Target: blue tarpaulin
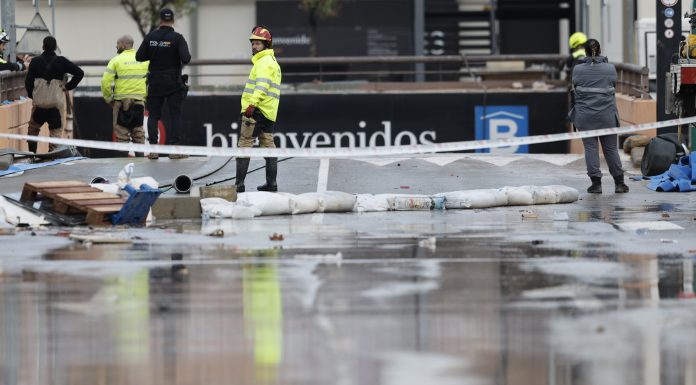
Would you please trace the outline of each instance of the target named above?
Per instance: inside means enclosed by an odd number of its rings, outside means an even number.
[[[7,170],[0,170],[0,177],[13,174],[18,173],[25,171],[44,167],[56,165],[72,161],[78,160],[85,159],[85,157],[72,157],[68,158],[63,158],[48,162],[36,163],[20,163],[11,165]]]
[[[652,190],[660,192],[681,192],[696,191],[696,159],[696,151],[688,156],[682,156],[677,164],[672,164],[668,170],[664,173],[650,178],[650,181],[647,187]]]

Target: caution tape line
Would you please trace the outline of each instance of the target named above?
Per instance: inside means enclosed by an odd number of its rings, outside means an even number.
[[[10,134],[0,134],[3,138],[43,142],[69,146],[119,151],[150,152],[198,156],[247,157],[287,157],[310,158],[341,158],[397,155],[408,155],[428,153],[451,152],[546,143],[617,134],[625,134],[643,131],[696,123],[696,117],[691,117],[629,126],[575,132],[508,138],[493,140],[480,140],[411,145],[369,147],[309,148],[245,148],[163,145],[123,143],[88,140],[55,138]]]

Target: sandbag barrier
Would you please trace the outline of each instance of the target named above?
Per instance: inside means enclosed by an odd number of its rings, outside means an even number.
[[[561,185],[551,185],[549,186],[509,186],[497,189],[483,189],[454,191],[430,195],[408,194],[353,194],[337,191],[298,194],[261,192],[247,192],[238,194],[237,202],[230,202],[221,198],[205,198],[200,200],[203,218],[217,218],[250,219],[258,216],[279,215],[289,215],[313,213],[329,213],[403,211],[414,211],[456,209],[480,209],[504,206],[518,206],[571,203],[579,199],[579,191],[573,188]]]

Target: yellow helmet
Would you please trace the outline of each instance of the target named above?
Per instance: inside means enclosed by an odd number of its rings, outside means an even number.
[[[575,49],[586,43],[588,39],[586,35],[582,32],[575,32],[570,36],[569,41],[569,45],[571,49]]]

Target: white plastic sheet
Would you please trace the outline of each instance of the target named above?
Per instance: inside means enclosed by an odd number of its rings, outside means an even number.
[[[33,227],[43,225],[48,225],[51,223],[47,221],[42,216],[38,216],[31,212],[6,200],[3,196],[0,196],[0,213],[6,222],[13,225],[24,224],[28,224]]]

